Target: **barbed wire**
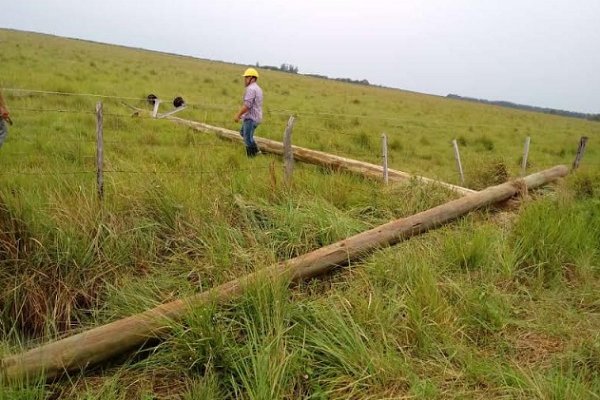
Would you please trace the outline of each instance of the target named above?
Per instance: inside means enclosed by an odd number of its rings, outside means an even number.
[[[212,178],[223,179],[223,172],[230,172],[231,169],[204,171],[206,170],[181,170],[159,171],[123,170],[115,169],[110,169],[103,171],[107,174],[128,174],[158,175],[167,174],[171,175],[175,174],[180,175],[199,175],[208,176]],[[367,187],[362,187],[360,181],[353,184],[344,182],[337,181],[331,186],[332,192],[341,188],[348,189],[352,192],[358,192],[368,196],[375,196],[387,187],[383,183],[379,183],[379,186],[372,186],[377,184],[376,181],[365,177],[365,182],[370,181],[372,185]],[[64,175],[92,175],[97,173],[97,171],[88,170],[86,171],[58,171],[36,172],[10,171],[0,172],[0,176],[7,174],[16,174],[20,175],[33,176],[37,175],[45,177],[51,175],[59,176]],[[245,169],[233,169],[237,172],[252,172],[268,170],[272,170],[271,166],[257,167]],[[311,190],[308,186],[306,189]]]
[[[92,115],[97,113],[94,111],[77,110],[57,109],[45,109],[13,108],[11,109],[16,111],[37,112],[49,112],[66,113],[79,114]],[[113,116],[119,118],[130,118],[154,120],[163,118],[155,118],[151,116],[139,115],[130,115],[115,113],[105,113],[104,111],[103,116]],[[354,137],[363,139],[364,138],[370,139],[372,136],[362,133],[356,133],[342,132],[338,131],[333,134],[338,134],[346,136]],[[312,135],[315,130],[331,135],[333,133],[322,128],[311,127],[311,132],[307,132]],[[265,136],[265,138],[274,139],[274,134],[269,136]],[[397,136],[395,135],[387,135],[390,136]]]
[[[54,95],[75,96],[86,97],[105,98],[125,100],[134,100],[145,101],[148,99],[143,99],[136,97],[128,97],[112,95],[108,95],[89,93],[61,92],[63,91],[52,91],[36,89],[18,88],[6,88],[2,87],[0,90],[8,92],[22,92],[44,94]]]
[[[32,137],[27,137],[10,135],[9,138],[10,141],[15,141],[38,144],[40,140]],[[66,143],[86,143],[90,144],[92,143],[96,143],[96,140],[88,139],[87,140],[83,139],[69,139],[61,137],[59,141]]]
[[[135,140],[104,140],[104,143],[110,145],[114,144],[123,145],[134,145],[156,147],[161,147],[194,148],[224,148],[233,150],[237,150],[236,146],[242,143],[221,144],[217,144],[201,142],[191,143],[144,143],[142,138]],[[383,155],[376,152],[359,152],[337,148],[336,156],[348,158],[363,157],[372,160],[381,160]],[[533,166],[545,168],[554,166],[558,164],[571,164],[573,160],[558,160],[553,163],[546,162],[542,163],[538,162],[534,158],[530,158],[529,163]],[[96,140],[90,139],[86,140],[70,139],[61,139],[61,142],[73,143],[92,146],[96,144]],[[28,143],[39,143],[37,139],[19,137],[18,139],[11,138],[11,140],[24,141]],[[588,161],[583,159],[581,164],[582,168],[586,165],[600,165],[599,161]],[[393,154],[388,155],[389,163],[389,168],[396,169],[393,165]],[[21,152],[17,153],[7,152],[11,155],[26,155],[30,153]],[[468,167],[469,163],[468,160],[463,160],[463,166]],[[84,156],[84,158],[95,157],[95,155]]]
[[[130,137],[122,139],[103,139],[103,143],[108,144],[132,144],[144,146],[159,147],[193,147],[216,148],[223,148],[234,149],[242,143],[232,141],[228,144],[213,143],[211,140],[219,139],[208,136],[198,136],[191,139],[183,138],[175,138],[175,140],[184,141],[186,143],[168,142],[158,142],[146,143],[143,141],[152,140],[158,140],[163,138],[161,137],[152,136],[149,138],[141,136],[137,136],[137,138]],[[20,135],[16,136],[11,135],[9,140],[30,143],[39,143],[39,139],[49,135],[41,133],[39,137],[25,136]],[[70,139],[61,137],[59,141],[67,143],[97,144],[97,140],[92,138],[86,139]]]
[[[84,114],[95,114],[95,112],[91,111],[79,110],[57,109],[41,109],[25,108],[11,107],[10,110],[11,111],[37,112],[48,112],[63,113]]]
[[[193,145],[204,147],[217,148],[223,147],[232,148],[227,144],[221,144],[197,142],[196,139],[185,144],[171,143],[143,143],[144,137],[137,140],[105,140],[106,143],[147,145],[156,146],[172,146],[183,147]],[[68,95],[75,96],[90,96],[103,98],[135,100],[146,101],[145,99],[130,97],[116,96],[87,93],[78,93],[60,92],[26,89],[4,88],[2,90],[22,91],[43,94]],[[71,113],[91,115],[97,113],[91,110],[50,109],[38,108],[21,108],[17,107],[12,109],[17,111],[32,112],[46,112]],[[373,153],[362,152],[358,155],[354,150],[344,151],[343,156],[348,157],[365,156],[378,159],[383,157],[378,151],[368,146]],[[357,138],[361,140],[370,140],[375,136],[364,133],[354,133],[338,131],[333,133]],[[113,113],[103,113],[107,116],[113,116],[119,118],[129,118],[134,117],[152,119],[156,119],[150,115]],[[324,128],[318,127],[311,127],[307,133],[312,135],[322,133],[326,133],[330,136],[332,132]],[[92,139],[65,139],[61,138],[62,141],[88,143],[95,143],[96,141]],[[348,117],[355,115],[347,114],[323,113],[313,113],[316,115],[323,115],[332,116],[339,115]],[[584,164],[597,165],[600,163],[594,162],[584,162]],[[281,110],[283,111],[293,114],[292,110]],[[388,135],[396,138],[397,134]],[[274,137],[269,135],[264,138]],[[21,139],[27,141],[31,139]]]
[[[66,113],[83,114],[90,115],[97,113],[94,111],[77,110],[57,109],[37,109],[13,108],[13,110],[31,112],[49,112]],[[103,113],[104,116],[112,116],[124,118],[141,118],[153,120],[158,119],[151,116],[137,115],[130,115],[114,113]],[[362,133],[336,132],[334,134],[339,134],[347,136],[355,137],[363,139],[364,138],[370,139],[372,136]],[[327,130],[323,128],[316,128],[312,127],[310,130],[314,132],[316,130],[320,132],[327,133],[331,135],[332,132]],[[269,135],[264,138],[273,139],[274,135]],[[110,143],[106,139],[105,142]],[[226,147],[225,144],[221,146]],[[313,134],[310,131],[309,134]]]
[[[88,110],[80,110],[58,109],[25,108],[15,107],[11,107],[11,111],[31,112],[38,113],[36,112],[61,113],[77,114],[86,115],[97,115],[96,111]],[[170,119],[161,117],[160,113],[157,117],[153,117],[148,110],[139,110],[142,111],[148,111],[147,115],[137,112],[133,112],[128,114],[120,113],[103,112],[103,116],[114,117],[124,119],[139,119],[156,121],[159,120],[167,121]]]
[[[375,137],[375,135],[380,139],[382,133],[377,134],[372,134],[374,133],[368,134],[363,132],[359,133],[354,133],[342,131],[336,131],[333,133],[348,136],[355,137],[363,139],[365,138],[370,139]],[[331,136],[332,132],[324,128],[320,127],[311,127],[309,134],[314,134],[325,133]],[[387,137],[398,137],[403,134],[395,133],[390,134],[386,133]]]
[[[378,116],[359,114],[311,111],[305,110],[271,109],[267,108],[266,113],[268,114],[287,115],[285,116],[293,115],[299,118],[308,118],[329,120],[333,117],[353,118],[364,119],[372,119],[384,121],[392,121],[401,123],[418,124],[424,127],[430,126],[449,127],[447,126],[458,127],[480,128],[492,126],[496,127],[501,126],[515,126],[511,124],[483,124],[479,123],[475,124],[461,123],[423,121],[407,118],[384,116]],[[134,97],[130,96],[111,95],[92,93],[81,93],[21,88],[5,88],[0,88],[0,90],[8,92],[20,92],[64,96],[71,96],[101,98],[108,99],[147,102],[147,98]],[[236,108],[238,104],[214,104],[194,102],[186,102],[187,106],[193,109],[198,109],[200,106],[203,110],[207,108],[230,111]],[[161,99],[161,103],[165,103]]]
[[[108,145],[116,144],[117,145],[133,145],[155,147],[164,147],[191,148],[222,148],[234,150],[242,143],[231,142],[230,144],[218,144],[199,141],[180,143],[167,142],[145,143],[143,136],[137,139],[117,140],[104,140],[103,142]],[[336,156],[348,158],[363,157],[372,160],[381,160],[384,156],[375,150],[371,152],[362,151],[357,152],[352,149],[343,149],[338,147],[336,150]],[[541,163],[530,157],[529,162],[531,165],[541,167],[550,167],[559,164],[571,164],[573,160],[558,160],[554,163],[545,162]],[[92,146],[98,143],[93,139],[68,139],[60,138],[61,142],[79,144]],[[30,137],[11,137],[10,141],[23,141],[27,143],[39,143],[39,139],[35,139]],[[590,165],[600,165],[599,161],[588,161],[584,159],[581,166]],[[390,168],[394,169],[393,162],[394,155],[391,152],[388,156]],[[23,155],[30,154],[25,152],[15,153],[8,153],[12,155]],[[464,167],[469,165],[468,159],[463,159]],[[94,157],[92,154],[86,157]]]
[[[133,144],[154,147],[178,147],[182,148],[189,147],[194,148],[198,147],[205,148],[219,148],[236,149],[235,142],[229,145],[223,144],[216,144],[200,142],[192,143],[144,143],[142,137],[138,140],[104,140],[104,143],[113,144]]]
[[[223,173],[232,171],[239,172],[253,172],[259,170],[267,170],[271,168],[270,166],[262,167],[258,166],[251,168],[246,169],[234,168],[230,168],[214,170],[198,170],[194,169],[182,170],[154,171],[127,170],[113,169],[108,169],[103,172],[110,173],[139,174],[182,174],[187,175],[191,174],[196,175],[216,175],[223,176]]]
[[[37,175],[41,176],[66,175],[93,174],[95,174],[98,172],[94,170],[82,171],[9,171],[4,170],[0,171],[0,175],[33,175],[33,176]]]
[[[240,168],[227,168],[211,170],[196,169],[176,170],[155,170],[151,171],[145,170],[108,169],[103,170],[104,173],[133,174],[153,175],[166,174],[201,175],[217,175],[222,177],[225,172],[253,172],[259,170],[266,170],[272,168],[269,166],[264,167],[260,166],[256,166],[256,167],[244,169]],[[16,171],[5,170],[0,171],[0,175],[39,175],[43,176],[54,175],[66,175],[89,174],[96,174],[98,170],[82,170],[66,171],[62,170],[54,171]]]
[[[175,147],[183,149],[187,148],[196,150],[199,148],[222,148],[234,150],[236,149],[235,144],[233,143],[229,145],[223,144],[216,144],[199,142],[193,143],[144,143],[143,138],[139,138],[138,140],[108,140],[104,139],[103,142],[107,147],[111,145],[134,145],[148,147]],[[61,138],[60,143],[72,143],[91,146],[97,144],[97,141],[92,139],[83,140],[73,139],[67,139]],[[39,139],[27,138],[18,137],[20,138],[11,138],[10,141],[16,141],[35,144],[40,143]],[[22,154],[29,154],[27,153],[19,153]]]
[[[97,111],[89,110],[81,110],[59,109],[43,109],[27,108],[11,107],[10,109],[11,111],[38,112],[43,112],[66,113],[76,114],[91,115],[95,115]],[[107,112],[103,112],[103,116],[109,116],[129,118],[144,119],[149,119],[154,120],[161,119],[163,118],[155,118],[150,115],[146,116],[146,115],[129,114],[113,113]]]
[[[90,97],[97,98],[101,98],[117,100],[124,100],[148,103],[148,98],[133,97],[127,96],[109,95],[90,93],[83,93],[65,92],[41,90],[37,89],[13,88],[0,88],[0,90],[8,92],[22,92],[51,95],[64,96]],[[236,104],[220,104],[200,103],[196,102],[192,103],[186,102],[186,106],[193,109],[204,109],[208,108],[213,109],[226,110],[231,111],[238,106]],[[170,103],[159,98],[160,104]]]
[[[96,112],[92,110],[79,110],[57,109],[46,109],[24,108],[12,108],[12,110],[30,112],[49,112],[66,113],[95,114]],[[365,137],[370,138],[376,136],[371,133],[356,133],[346,132],[338,130],[333,132],[324,128],[312,126],[308,133],[312,135],[314,131],[324,132],[330,135],[333,133],[352,137],[363,138]],[[156,118],[150,115],[146,115],[138,113],[132,113],[128,114],[106,112],[102,114],[106,116],[111,116],[119,118],[132,118],[153,120],[162,119],[164,118]],[[392,139],[400,137],[404,138],[409,133],[400,133],[392,131],[390,132],[386,132],[387,136]],[[326,115],[337,115],[332,113],[322,113]],[[112,98],[121,98],[117,96],[106,96]],[[230,111],[233,109],[229,106],[226,110]],[[445,126],[452,126],[452,124],[442,124]],[[349,114],[338,114],[340,115],[353,116]],[[124,103],[134,110],[135,108]],[[60,92],[47,92],[50,93],[62,93]],[[293,114],[292,110],[286,110],[288,111]],[[133,98],[128,98],[124,97],[124,99],[131,99]],[[471,127],[473,125],[463,125]],[[45,93],[45,91],[40,92]]]

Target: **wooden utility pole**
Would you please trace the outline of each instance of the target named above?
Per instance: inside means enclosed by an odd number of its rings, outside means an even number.
[[[286,278],[293,282],[312,278],[349,263],[383,247],[389,246],[447,223],[474,210],[509,199],[524,190],[535,188],[568,174],[569,170],[565,165],[552,168],[526,177],[515,182],[509,182],[482,190],[408,217],[393,221],[298,257],[268,267],[195,295],[164,304],[139,314],[133,315],[45,345],[0,360],[0,379],[22,382],[25,378],[36,378],[43,375],[47,378],[53,378],[67,371],[80,370],[126,352],[140,348],[147,340],[161,337],[170,331],[173,321],[180,321],[191,309],[215,302],[228,301],[243,293],[248,286],[266,279]]]
[[[364,162],[319,151],[297,146],[292,146],[293,150],[293,156],[296,161],[327,167],[336,170],[345,171],[358,174],[373,179],[381,180],[383,175],[383,170],[382,166]],[[187,120],[176,117],[166,118],[180,124],[190,127],[201,132],[216,134],[218,137],[236,142],[243,141],[238,132],[231,130],[206,124],[199,122]],[[389,181],[394,182],[399,182],[408,181],[415,178],[423,182],[442,186],[462,195],[477,192],[474,190],[424,177],[412,175],[402,171],[388,169]],[[280,155],[284,155],[283,143],[255,136],[255,140],[262,152]]]

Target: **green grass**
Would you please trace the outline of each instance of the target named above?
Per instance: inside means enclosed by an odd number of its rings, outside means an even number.
[[[519,175],[523,140],[531,135],[530,172],[572,161],[581,134],[591,137],[580,172],[552,187],[529,195],[518,211],[486,209],[462,218],[456,223],[375,253],[334,274],[289,288],[286,281],[259,282],[236,301],[192,310],[161,343],[94,369],[70,375],[54,383],[18,382],[0,387],[0,399],[151,399],[242,398],[253,399],[450,398],[597,399],[599,391],[600,327],[600,183],[599,123],[524,112],[395,90],[351,85],[264,70],[260,78],[265,94],[265,120],[256,134],[280,140],[290,112],[298,116],[293,135],[294,143],[379,164],[381,132],[389,134],[391,167],[457,183],[451,140],[459,140],[468,186],[479,189]],[[310,251],[388,221],[413,214],[454,198],[452,193],[414,181],[385,188],[377,182],[308,165],[296,164],[293,188],[284,186],[281,160],[268,156],[247,160],[241,147],[164,121],[133,117],[119,99],[104,98],[106,179],[104,203],[97,201],[95,182],[95,97],[6,91],[14,122],[0,156],[0,355],[6,355],[182,297],[203,291],[252,271]],[[242,93],[241,66],[0,29],[1,86],[142,98],[151,92],[167,99],[182,95],[191,105],[181,116],[235,129],[232,119]],[[144,101],[126,100],[143,108]]]

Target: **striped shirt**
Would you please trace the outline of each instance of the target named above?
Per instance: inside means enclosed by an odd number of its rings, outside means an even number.
[[[243,99],[244,104],[249,110],[241,116],[242,120],[249,119],[253,120],[256,123],[260,123],[262,120],[262,113],[263,93],[261,89],[255,81],[246,87],[245,93]]]

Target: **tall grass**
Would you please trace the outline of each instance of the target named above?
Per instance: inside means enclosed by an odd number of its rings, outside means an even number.
[[[173,327],[166,340],[96,369],[74,374],[55,383],[30,382],[2,383],[0,399],[271,398],[597,398],[598,388],[599,233],[597,151],[593,143],[600,125],[589,122],[504,109],[379,88],[369,88],[265,71],[261,80],[268,97],[265,122],[256,134],[280,140],[289,109],[298,115],[294,143],[380,164],[379,135],[389,134],[391,167],[456,182],[450,139],[459,138],[468,185],[478,189],[517,175],[524,136],[532,136],[531,170],[570,161],[582,131],[592,138],[581,170],[559,186],[531,196],[520,209],[508,213],[488,210],[463,218],[455,224],[375,253],[337,273],[288,288],[288,281],[259,282],[238,300],[193,310]],[[454,193],[416,181],[387,186],[336,171],[297,164],[292,188],[282,185],[281,163],[268,156],[247,160],[241,148],[163,121],[132,117],[118,99],[105,99],[106,181],[104,203],[97,201],[94,179],[94,97],[7,92],[15,123],[0,153],[0,355],[11,354],[42,342],[138,312],[160,303],[203,291],[233,278],[320,247],[395,218],[408,216],[456,197]],[[10,31],[0,30],[3,44],[1,86],[144,97],[151,91],[166,99],[181,94],[191,105],[182,116],[234,129],[231,119],[241,88],[238,66]],[[26,111],[38,109],[66,109],[71,113]]]
[[[600,257],[599,247],[600,239],[600,209],[594,206],[598,201],[591,201],[575,204],[570,200],[541,200],[530,206],[526,211],[515,228],[513,239],[517,257],[519,259],[518,274],[525,279],[531,279],[539,285],[552,285],[565,279],[586,281],[593,278],[597,274]]]

